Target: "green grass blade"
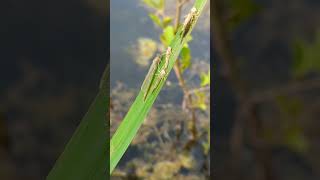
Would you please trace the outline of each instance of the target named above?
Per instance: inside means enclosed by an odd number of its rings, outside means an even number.
[[[110,175],[130,144],[142,123],[157,97],[165,81],[162,81],[158,87],[153,93],[148,96],[145,102],[143,100],[144,93],[140,91],[134,102],[120,125],[110,141]],[[169,63],[168,71],[170,72],[186,40],[185,38],[182,38],[182,27],[177,32],[173,40],[170,45],[172,49],[172,55],[170,56]],[[194,6],[198,11],[200,15],[207,0],[196,0]],[[194,23],[191,28],[189,33],[193,30]],[[168,77],[166,75],[165,79]]]
[[[108,150],[109,124],[109,120],[106,119],[109,108],[109,92],[107,91],[109,86],[109,66],[107,66],[102,78],[99,92],[77,129],[51,171],[46,179],[51,180],[104,180],[109,177],[108,170]]]

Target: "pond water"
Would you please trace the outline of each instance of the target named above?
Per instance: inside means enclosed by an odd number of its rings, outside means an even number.
[[[111,76],[110,80],[111,86],[111,90],[115,85],[117,81],[119,81],[125,84],[130,88],[139,88],[149,66],[142,68],[134,62],[134,57],[127,52],[128,48],[137,41],[138,38],[144,37],[159,41],[160,30],[154,26],[148,15],[149,12],[143,7],[141,2],[137,0],[136,1],[128,0],[118,0],[110,2],[110,42]],[[209,62],[210,54],[209,46],[210,48],[209,28],[205,31],[201,30],[201,32],[195,29],[192,33],[193,41],[189,44],[192,51],[192,56],[198,59]],[[174,72],[170,74],[169,79],[173,76]],[[203,15],[199,18],[209,18]]]

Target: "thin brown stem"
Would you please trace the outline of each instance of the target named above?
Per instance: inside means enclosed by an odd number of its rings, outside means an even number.
[[[192,140],[195,140],[197,137],[196,120],[195,109],[192,107],[191,107],[193,103],[192,97],[185,83],[184,79],[180,70],[180,62],[177,60],[174,66],[174,70],[177,78],[179,82],[179,84],[183,91],[185,99],[187,100],[187,102],[186,104],[188,109],[191,111],[192,123],[191,134],[192,132]],[[181,13],[181,10],[184,4],[188,2],[188,0],[178,0],[177,3],[176,7],[175,26],[175,32],[176,32],[179,26]]]
[[[196,139],[197,135],[196,124],[196,119],[195,110],[192,106],[192,102],[193,102],[191,94],[190,94],[188,89],[186,85],[179,67],[180,67],[180,62],[178,61],[176,61],[174,68],[175,73],[179,83],[179,85],[181,88],[184,94],[185,99],[186,97],[187,104],[186,102],[187,109],[191,111],[192,123],[193,121],[191,131],[192,131],[193,139]]]
[[[181,13],[181,9],[183,4],[181,4],[181,0],[178,0],[177,3],[176,7],[175,22],[175,27],[174,28],[176,33],[177,28],[178,29]]]

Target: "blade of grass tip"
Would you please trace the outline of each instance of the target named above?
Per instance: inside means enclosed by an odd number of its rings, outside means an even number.
[[[114,134],[110,142],[110,175],[130,144],[142,123],[147,114],[151,108],[163,85],[169,73],[167,74],[161,82],[154,91],[154,92],[147,96],[145,103],[143,99],[144,93],[140,91],[125,117]],[[170,45],[172,49],[172,53],[169,60],[168,72],[170,72],[186,40],[185,38],[182,38],[182,33],[183,29],[181,27],[176,34],[173,40]],[[199,14],[194,21],[196,22],[198,18],[201,13],[206,2],[206,0],[196,0],[194,6]],[[190,28],[188,34],[191,32],[195,24],[194,22]],[[187,35],[183,36],[186,37]]]
[[[72,180],[89,180],[87,179],[98,180],[106,179],[109,177],[108,172],[109,165],[108,162],[108,148],[109,144],[108,142],[109,132],[107,116],[109,109],[109,94],[108,90],[109,84],[109,66],[107,66],[100,83],[100,89],[97,95],[86,114],[67,145],[66,145],[65,149],[46,178],[48,180],[61,180],[65,179]]]

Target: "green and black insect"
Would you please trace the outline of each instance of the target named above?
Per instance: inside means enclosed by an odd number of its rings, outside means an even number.
[[[169,60],[170,56],[172,52],[172,48],[170,47],[168,47],[164,58],[161,57],[164,55],[160,56],[161,55],[156,56],[152,63],[145,79],[141,87],[141,90],[144,92],[143,101],[145,101],[147,97],[150,93],[153,93],[155,89],[157,89],[161,81],[164,80],[164,79],[168,72]],[[161,69],[159,70],[157,70],[161,67],[159,67],[161,60],[164,60],[164,63]]]
[[[192,25],[194,24],[196,19],[198,15],[198,12],[196,8],[194,7],[193,7],[190,12],[186,17],[183,24],[182,38],[185,38],[187,34],[188,34],[190,30]]]

